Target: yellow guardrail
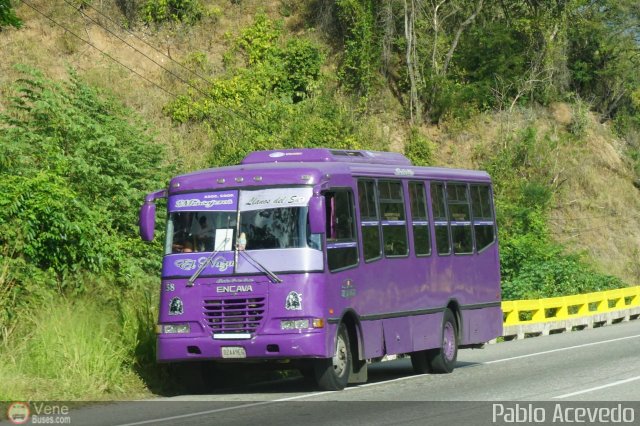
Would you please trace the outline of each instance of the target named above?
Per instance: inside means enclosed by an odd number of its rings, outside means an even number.
[[[569,296],[531,300],[502,301],[502,308],[504,315],[504,326],[540,323],[573,319],[636,307],[640,307],[640,286]]]

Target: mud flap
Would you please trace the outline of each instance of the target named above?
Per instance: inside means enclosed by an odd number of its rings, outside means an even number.
[[[368,379],[368,365],[366,360],[352,360],[352,368],[351,372],[349,376],[348,383],[351,384],[366,383]]]

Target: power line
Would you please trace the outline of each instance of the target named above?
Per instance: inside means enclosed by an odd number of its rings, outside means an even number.
[[[116,33],[89,16],[74,4],[67,0],[62,0],[96,25],[102,28],[117,38],[126,45],[149,60],[184,84],[192,88],[205,97],[213,98],[207,93],[164,66],[128,42]],[[204,77],[186,67],[129,31],[127,32],[140,40],[153,50],[159,53],[189,72],[203,80],[209,84],[214,84]],[[230,108],[218,105],[220,107],[228,113],[234,114],[239,118],[251,124],[258,129],[268,133],[269,131],[253,120],[241,113]],[[115,23],[113,20],[92,6],[87,5],[104,17]]]
[[[119,64],[131,72],[135,74],[144,80],[163,91],[171,96],[176,97],[177,95],[159,85],[143,75],[139,73],[130,67],[119,61],[112,56],[106,52],[102,50],[90,42],[84,39],[55,20],[24,0],[19,0],[24,4],[32,9],[36,12],[60,27],[80,40],[97,50],[105,56],[110,59]]]
[[[190,73],[196,76],[209,84],[213,84],[213,82],[208,79],[195,71],[187,67],[183,64],[175,60],[170,56],[163,52],[163,51],[152,45],[145,40],[134,33],[134,32],[124,28],[125,32],[139,40],[148,47],[165,57]],[[118,22],[117,22],[107,15],[89,3],[85,3],[84,7],[88,7],[92,9],[100,15],[112,23],[119,26]],[[96,22],[96,24],[100,26],[105,29],[107,28]],[[74,7],[77,7],[65,0],[63,0]],[[85,16],[87,15],[83,13]]]
[[[117,38],[125,44],[134,50],[139,53],[159,67],[173,76],[183,83],[189,85],[189,83],[178,75],[155,60],[149,56],[145,53],[139,50],[115,33],[109,29],[101,25],[96,21],[83,12],[81,9],[77,8],[74,4],[67,0],[62,0],[67,4],[75,9],[85,17],[95,24],[99,26]]]
[[[619,214],[614,214],[591,216],[573,217],[567,217],[549,218],[549,220],[556,222],[569,222],[583,220],[588,220],[601,219],[608,218],[613,220],[620,219],[624,222],[630,222],[634,218],[640,218],[640,214],[624,214],[617,213]]]

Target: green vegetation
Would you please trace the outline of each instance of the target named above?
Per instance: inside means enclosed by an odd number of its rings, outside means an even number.
[[[203,6],[199,0],[147,0],[142,7],[142,17],[145,22],[150,23],[177,22],[182,22],[188,24],[193,24],[201,19],[204,14],[204,10]]]
[[[435,144],[419,133],[418,129],[412,128],[408,139],[405,145],[404,154],[408,158],[410,159],[413,164],[421,166],[434,166],[433,153],[435,149]]]
[[[336,5],[339,24],[343,31],[344,52],[338,73],[338,77],[346,89],[352,91],[366,100],[369,95],[377,75],[380,60],[379,43],[375,29],[377,8],[377,2],[373,0],[364,1],[360,0],[337,0]]]
[[[72,300],[59,294],[50,293],[42,299],[40,306],[32,306],[21,312],[21,320],[12,332],[15,337],[6,342],[0,350],[3,362],[0,366],[0,378],[4,384],[0,389],[1,400],[32,399],[47,399],[53,395],[61,399],[102,399],[109,397],[143,395],[146,391],[137,371],[144,374],[141,368],[152,362],[153,352],[142,356],[141,351],[149,351],[145,344],[155,344],[153,330],[155,319],[144,321],[144,316],[154,316],[146,312],[155,312],[155,308],[137,298],[127,297],[106,304],[106,300],[93,294]]]
[[[11,0],[0,0],[0,32],[2,29],[2,27],[11,26],[18,28],[22,27],[22,22],[16,15],[13,9],[11,4]]]
[[[2,358],[14,358],[14,364],[3,364],[3,375],[22,374],[24,379],[2,381],[20,386],[32,383],[30,390],[36,392],[38,378],[55,380],[63,373],[70,387],[62,390],[64,396],[83,397],[83,383],[96,373],[95,394],[127,391],[120,382],[133,373],[125,368],[135,365],[137,344],[136,335],[127,336],[120,331],[135,326],[140,316],[122,314],[123,310],[137,309],[133,299],[146,297],[149,272],[158,269],[157,245],[143,244],[137,236],[136,215],[140,200],[148,188],[162,186],[170,168],[160,169],[164,157],[162,147],[155,144],[145,125],[115,100],[87,85],[72,71],[67,81],[54,82],[35,70],[22,68],[24,77],[16,82],[0,122],[0,246],[0,321]],[[4,399],[24,398],[31,394],[4,388]],[[119,316],[113,313],[114,306],[121,306]],[[101,360],[102,350],[113,351]],[[69,364],[69,355],[79,358]],[[25,335],[33,337],[22,344]],[[121,304],[124,297],[131,306]]]

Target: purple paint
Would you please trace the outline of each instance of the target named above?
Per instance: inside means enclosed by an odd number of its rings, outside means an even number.
[[[498,247],[496,239],[466,255],[438,255],[435,234],[436,224],[461,232],[475,232],[476,225],[486,235],[486,226],[496,226],[493,217],[473,217],[463,222],[434,220],[429,189],[431,182],[479,185],[491,195],[491,180],[484,171],[415,167],[401,154],[321,149],[299,149],[255,152],[248,155],[241,165],[201,171],[173,178],[168,189],[169,213],[194,212],[194,218],[209,212],[227,212],[224,217],[240,217],[244,209],[251,210],[256,221],[241,226],[263,224],[260,233],[252,228],[253,238],[246,252],[228,250],[214,254],[191,288],[186,282],[211,253],[175,253],[164,256],[159,315],[159,324],[190,324],[189,334],[160,334],[158,338],[158,362],[200,359],[216,360],[240,352],[248,359],[272,360],[332,357],[339,323],[353,324],[360,354],[353,354],[355,360],[441,347],[444,309],[453,309],[459,320],[457,341],[462,345],[482,343],[501,335],[502,322]],[[378,220],[361,221],[357,178],[401,182],[405,212],[388,211],[386,216],[378,204]],[[393,230],[405,226],[407,256],[364,258],[363,229],[369,232],[379,227],[380,251],[392,250]],[[423,182],[428,212],[413,219],[408,182]],[[413,226],[430,229],[430,256],[417,256]],[[288,225],[286,217],[273,220],[287,204],[308,211],[308,216],[297,215],[302,222]],[[349,209],[338,210],[335,196],[325,198],[324,194],[344,190],[352,192],[354,203]],[[225,218],[224,228],[232,229],[234,244],[238,239],[238,224]],[[170,313],[171,302],[177,298],[182,302],[183,313]],[[267,244],[255,244],[263,232],[277,236]],[[331,271],[330,259],[352,263]],[[294,229],[309,229],[317,239],[305,241],[311,233],[291,234]],[[310,325],[306,328],[285,328],[293,321]],[[263,268],[277,274],[282,283],[269,278]],[[446,330],[447,341],[452,342],[451,330]],[[219,213],[208,213],[211,220]]]

